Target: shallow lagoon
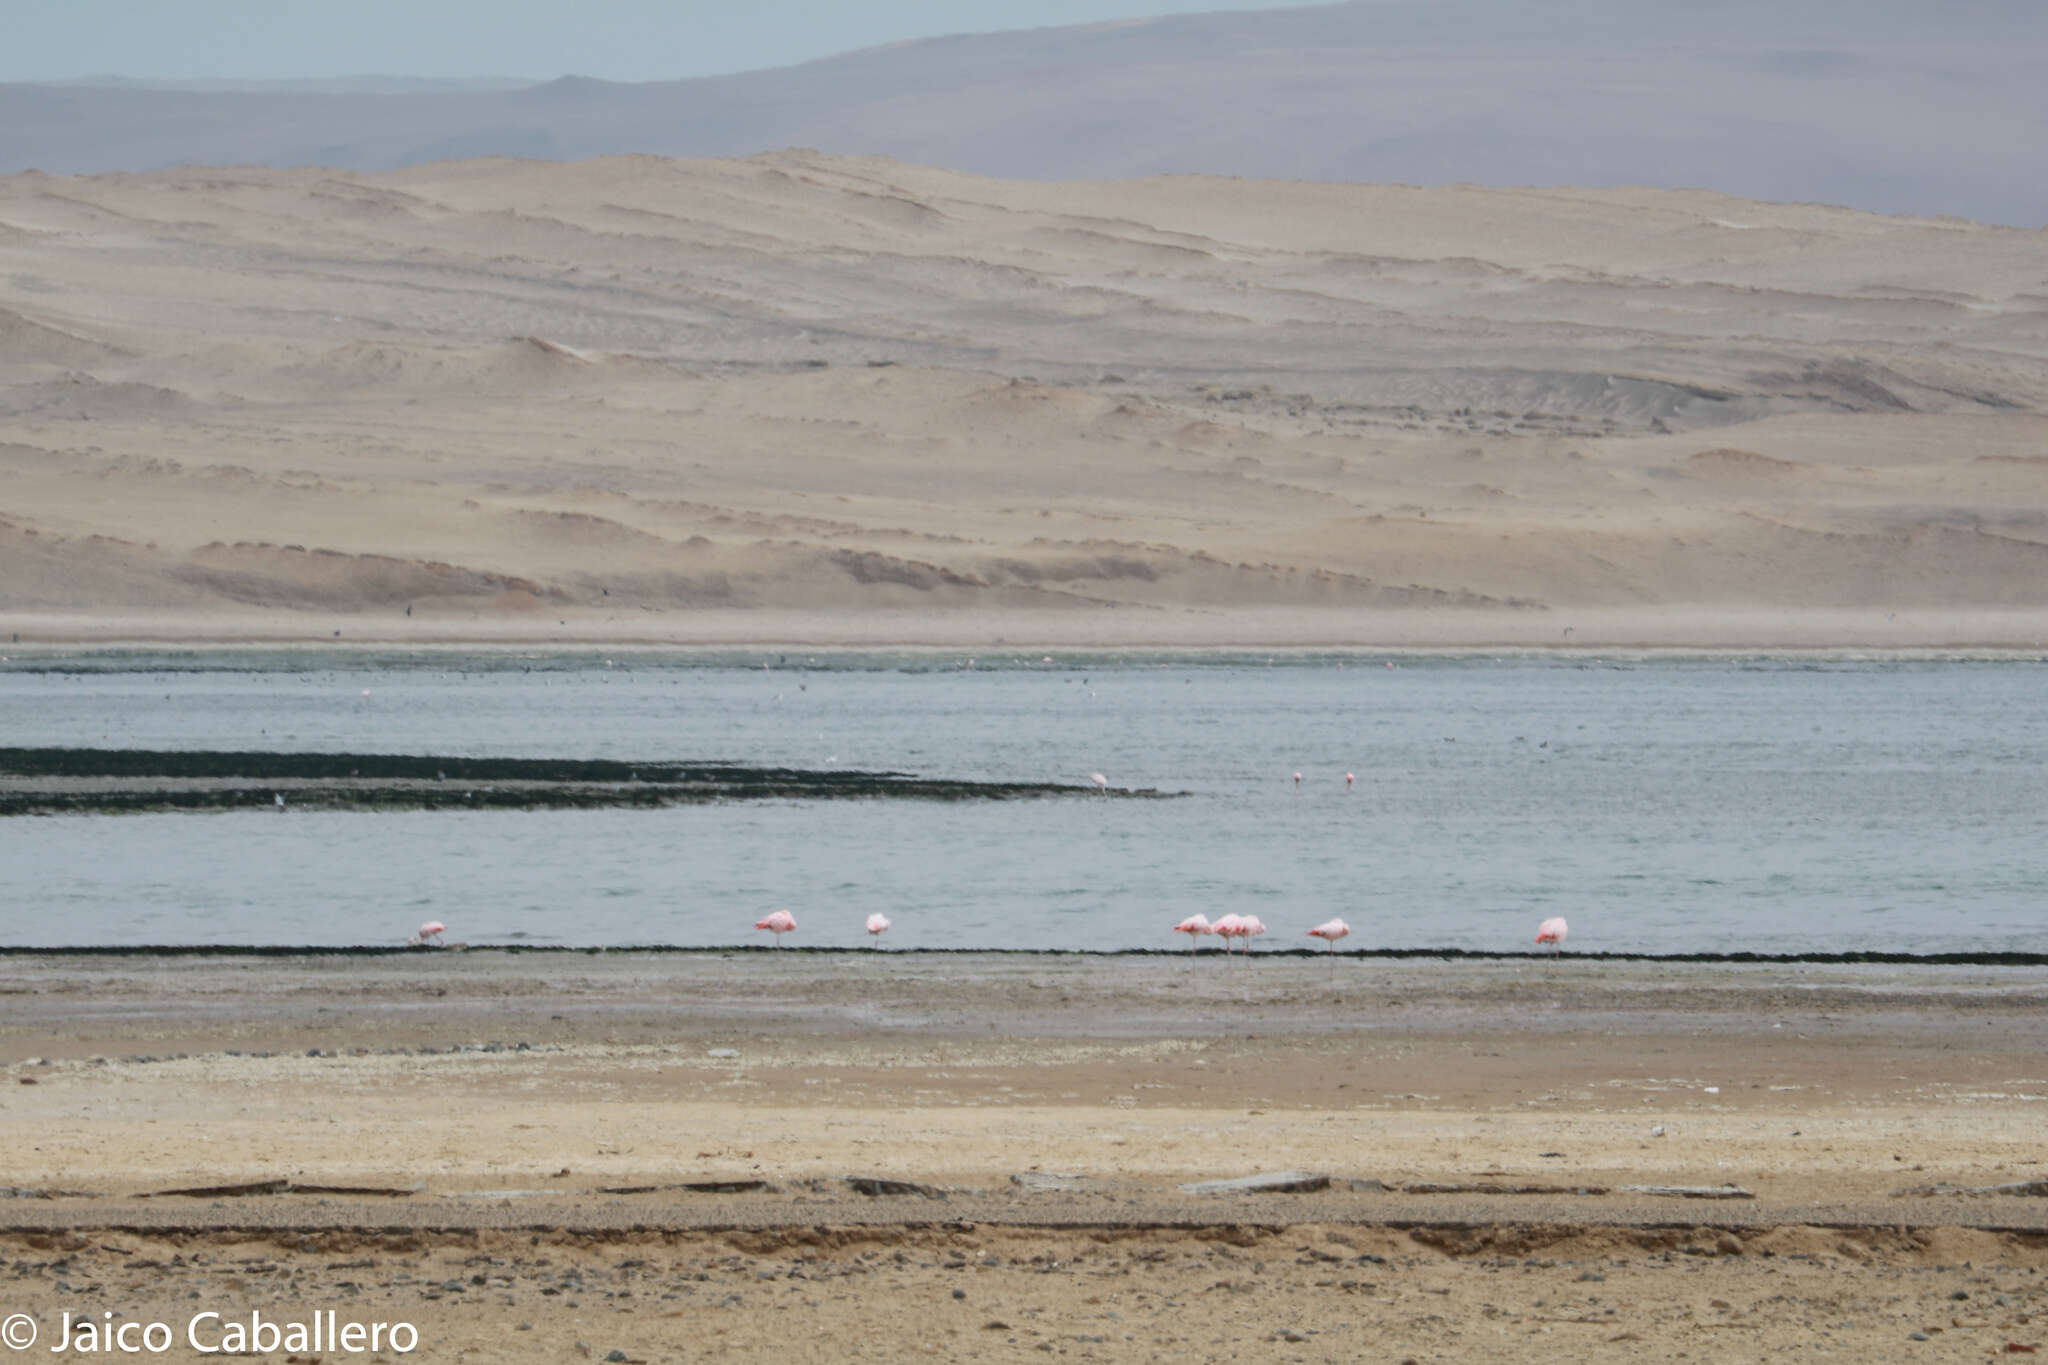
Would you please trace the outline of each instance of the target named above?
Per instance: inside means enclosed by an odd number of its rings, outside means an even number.
[[[0,821],[0,943],[391,943],[432,917],[469,942],[741,944],[764,909],[792,907],[802,943],[856,945],[871,910],[888,913],[896,947],[1173,948],[1170,925],[1188,913],[1255,912],[1271,927],[1261,947],[1314,946],[1303,931],[1336,913],[1353,925],[1346,947],[1523,948],[1548,914],[1572,920],[1572,949],[1644,951],[2048,951],[2048,667],[2033,659],[1301,654],[966,655],[955,653],[242,652],[18,655],[0,668],[0,743],[700,760],[904,770],[935,776],[1080,783],[1099,770],[1115,784],[1189,792],[1175,801],[773,801],[647,811],[313,812],[41,817]]]

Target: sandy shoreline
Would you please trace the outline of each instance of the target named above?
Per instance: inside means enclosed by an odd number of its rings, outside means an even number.
[[[557,1143],[588,1114],[561,1112],[564,1098],[649,1124],[647,1145],[582,1156],[578,1177],[619,1185],[677,1179],[676,1163],[703,1173],[795,1180],[838,1176],[850,1154],[821,1140],[824,1129],[859,1131],[881,1114],[923,1113],[929,1134],[881,1142],[875,1174],[946,1182],[1001,1181],[1035,1163],[1069,1111],[1112,1129],[1092,1178],[1130,1180],[1157,1194],[1216,1171],[1202,1143],[1133,1142],[1133,1137],[1193,1120],[1266,1134],[1232,1173],[1302,1162],[1350,1179],[1415,1180],[1494,1165],[1545,1181],[1621,1184],[1648,1171],[1671,1183],[1753,1182],[1791,1203],[1887,1198],[1903,1184],[2027,1178],[2034,1119],[2048,1086],[2038,1063],[2048,972],[2007,968],[1676,967],[1668,965],[1351,963],[1045,959],[611,953],[568,961],[474,955],[297,961],[9,959],[0,1041],[11,1070],[38,1085],[8,1092],[7,1120],[61,1125],[90,1111],[96,1160],[17,1161],[18,1183],[68,1187],[97,1174],[103,1192],[261,1178],[251,1154],[266,1148],[334,1183],[403,1183],[414,1170],[396,1131],[339,1133],[262,1097],[310,1084],[416,1126],[453,1118],[447,1088],[492,1096],[495,1141],[432,1162],[434,1185],[456,1191],[519,1169],[545,1189]],[[245,1090],[249,1149],[109,1142],[123,1111],[142,1128],[198,1118],[212,1089]],[[762,1156],[684,1153],[652,1133],[680,1113],[700,1132],[803,1131],[765,1177]],[[1567,1168],[1522,1149],[1567,1130],[1577,1134]],[[1358,1126],[1318,1163],[1311,1143],[1335,1114]],[[1837,1140],[1772,1145],[1778,1127],[1839,1126]],[[1852,1141],[1883,1159],[1824,1154]],[[1714,1140],[1670,1142],[1681,1124]],[[1939,1119],[1940,1143],[1911,1133]]]
[[[1825,611],[1678,607],[1634,610],[1454,611],[1255,611],[1108,609],[1092,612],[662,612],[623,616],[579,610],[558,615],[419,616],[298,613],[117,614],[0,612],[0,639],[29,650],[58,646],[227,648],[268,646],[474,648],[623,647],[736,647],[960,649],[1042,648],[1222,650],[1356,648],[1423,651],[1464,649],[1939,652],[1961,650],[2035,654],[2048,649],[2048,610]]]
[[[1115,1112],[1142,1128],[1190,1111],[1316,1125],[1343,1113],[1372,1143],[1306,1162],[1349,1178],[1416,1179],[1472,1160],[1434,1153],[1424,1131],[1446,1114],[1533,1133],[1558,1124],[1585,1130],[1569,1168],[1577,1181],[1618,1184],[1640,1167],[1698,1184],[1757,1178],[1816,1197],[1886,1198],[1912,1164],[1927,1165],[1926,1183],[1987,1184],[2034,1155],[1991,1134],[2025,1134],[2048,1100],[2043,1054],[2048,968],[1972,967],[1265,959],[1255,962],[953,954],[620,953],[288,959],[20,957],[0,961],[0,1059],[35,1088],[8,1088],[7,1121],[62,1122],[74,1103],[92,1111],[102,1163],[17,1162],[17,1184],[70,1186],[97,1169],[104,1180],[200,1184],[259,1178],[222,1152],[144,1155],[103,1141],[121,1110],[161,1124],[216,1087],[266,1092],[311,1082],[406,1118],[448,1084],[536,1110],[523,1132],[558,1132],[563,1097],[646,1112],[720,1113],[739,1131],[771,1109],[798,1127],[844,1113],[929,1109],[935,1127],[922,1179],[1003,1179],[1036,1159],[1011,1118],[975,1139],[981,1109],[1057,1122],[1067,1108]],[[1777,1150],[1736,1132],[1890,1112],[1915,1159],[1861,1167],[1803,1144]],[[251,1097],[250,1126],[330,1163],[329,1183],[408,1183],[396,1148],[383,1157]],[[1110,1153],[1112,1170],[1142,1181],[1196,1180],[1215,1168],[1207,1152],[1146,1145]],[[435,1161],[434,1176],[459,1188],[528,1150],[537,1175],[550,1173],[549,1137],[501,1137],[486,1154]],[[1738,1166],[1670,1142],[1644,1147],[1650,1129],[1683,1123],[1725,1133],[1744,1155]],[[675,1178],[668,1143],[588,1169],[619,1185]],[[846,1156],[799,1145],[766,1179],[838,1175]],[[1984,1153],[1953,1144],[1929,1165],[1928,1142],[1904,1136],[1920,1120],[1972,1130]],[[1382,1165],[1399,1125],[1422,1124],[1402,1164]],[[1508,1155],[1479,1131],[1475,1151]]]
[[[148,1317],[195,1294],[278,1309],[308,1304],[404,1310],[441,1352],[458,1341],[507,1359],[556,1359],[576,1341],[646,1360],[702,1348],[716,1330],[739,1358],[845,1359],[849,1332],[880,1357],[1001,1358],[1042,1347],[1090,1358],[1350,1358],[1367,1349],[1510,1360],[1550,1332],[1603,1330],[1575,1351],[1600,1360],[1659,1346],[1714,1354],[1723,1339],[1903,1352],[1912,1333],[1997,1349],[2048,1321],[2048,1198],[1901,1194],[1922,1185],[1992,1186],[2044,1179],[2048,969],[1265,960],[1244,968],[1211,960],[622,953],[267,960],[16,957],[0,961],[0,1185],[72,1194],[0,1201],[0,1245],[47,1330],[82,1304]],[[412,1189],[399,1197],[135,1198],[153,1191],[265,1179]],[[1305,1195],[1193,1195],[1183,1184],[1287,1168],[1334,1177]],[[1621,1188],[1731,1184],[1754,1199],[1700,1202]],[[844,1184],[847,1174],[915,1181],[936,1193],[867,1197]],[[1034,1170],[1079,1177],[1047,1193],[1011,1181]],[[675,1189],[705,1179],[767,1183],[728,1195]],[[932,1313],[892,1314],[874,1296],[881,1286]]]
[[[71,1193],[0,1201],[0,1260],[16,1267],[4,1305],[57,1333],[64,1311],[183,1323],[202,1302],[288,1321],[312,1307],[416,1324],[434,1358],[560,1359],[564,1352],[660,1360],[714,1348],[734,1359],[1008,1359],[1048,1351],[1092,1359],[1524,1358],[1568,1349],[1588,1359],[1792,1348],[1854,1360],[2037,1342],[2048,1316],[2048,1198],[1901,1194],[1922,1185],[2000,1186],[2042,1179],[2048,969],[1808,966],[1181,960],[614,952],[585,956],[111,960],[54,954],[0,960],[0,1124],[8,1188]],[[411,1189],[399,1196],[136,1197],[146,1192],[262,1179]],[[1328,1173],[1329,1188],[1287,1195],[1195,1195],[1185,1183],[1281,1169]],[[1754,1198],[1696,1202],[1621,1187],[1729,1183]],[[933,1195],[861,1195],[846,1174],[918,1182]],[[724,1196],[675,1188],[702,1179],[767,1183]],[[1015,1185],[1026,1172],[1080,1177],[1050,1192]]]

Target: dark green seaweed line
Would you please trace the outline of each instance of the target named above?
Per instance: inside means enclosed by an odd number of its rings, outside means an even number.
[[[747,799],[883,798],[962,801],[1078,796],[1159,797],[1170,793],[1086,787],[1074,784],[935,779],[895,771],[815,770],[700,762],[538,759],[380,754],[190,751],[63,748],[0,748],[0,779],[15,779],[0,789],[0,815],[102,813],[275,808],[281,795],[288,809],[580,809],[663,806]],[[282,790],[266,784],[293,783]]]
[[[1634,962],[1654,964],[1975,966],[1992,967],[2048,967],[2048,953],[2000,950],[1920,953],[1875,951],[1762,953],[1744,951],[1668,953],[1609,951],[1560,953],[1448,948],[1387,948],[1329,951],[1315,948],[1289,948],[1254,952],[1253,959],[1380,961],[1394,960],[1576,962]],[[31,957],[365,958],[409,955],[436,956],[450,949],[384,945],[128,944],[124,945],[58,946],[0,945],[0,958]],[[642,944],[611,946],[507,944],[468,945],[463,952],[509,955],[723,955],[743,953],[871,956],[871,946],[778,946],[766,944],[704,945]],[[1210,947],[1192,955],[1186,948],[1046,949],[992,947],[988,948],[902,948],[880,954],[887,957],[932,957],[978,955],[1057,958],[1221,958],[1225,950]]]

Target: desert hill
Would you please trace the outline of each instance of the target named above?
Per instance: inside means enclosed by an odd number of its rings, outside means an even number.
[[[729,161],[454,162],[378,174],[244,168],[0,179],[0,628],[229,630],[325,636],[334,628],[418,636],[560,631],[604,638],[1530,639],[1605,618],[1620,635],[1693,642],[2048,637],[2048,255],[2041,232],[1672,191],[1431,189],[1181,177],[1054,184],[983,179],[880,159],[785,153]]]

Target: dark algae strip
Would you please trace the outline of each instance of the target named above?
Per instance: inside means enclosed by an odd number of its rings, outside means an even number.
[[[704,762],[502,758],[381,754],[140,750],[68,748],[0,748],[0,815],[155,812],[249,808],[398,810],[431,809],[579,809],[663,806],[754,799],[903,799],[956,801],[1067,797],[1110,798],[1161,797],[1170,793],[1096,788],[1060,783],[981,781],[926,777],[894,771],[812,770]]]
[[[164,957],[283,959],[431,956],[455,951],[508,956],[686,955],[720,957],[735,954],[763,954],[866,957],[876,951],[870,946],[781,946],[753,943],[726,945],[639,944],[604,946],[505,943],[464,945],[461,949],[394,945],[139,944],[64,946],[0,945],[0,958],[155,958]],[[1345,950],[1332,954],[1320,948],[1255,951],[1251,958],[1355,961],[1422,960],[1444,961],[1619,962],[1656,964],[2048,967],[2048,953],[2011,951],[1909,953],[1881,951],[1760,953],[1567,952],[1559,954],[1449,948],[1392,948]],[[887,950],[886,957],[936,958],[974,956],[1045,958],[1163,958],[1177,961],[1223,957],[1224,949],[1208,948],[1192,954],[1185,948],[1045,949],[999,948],[902,948]]]
[[[246,751],[171,751],[77,748],[0,748],[0,773],[24,777],[269,778],[323,779],[339,778],[492,781],[702,783],[801,782],[822,787],[851,788],[919,780],[899,772],[825,771],[756,767],[725,763],[632,762],[617,760],[486,758],[454,756]],[[1056,784],[964,784],[950,785],[1013,788],[1035,794],[1093,790]]]

